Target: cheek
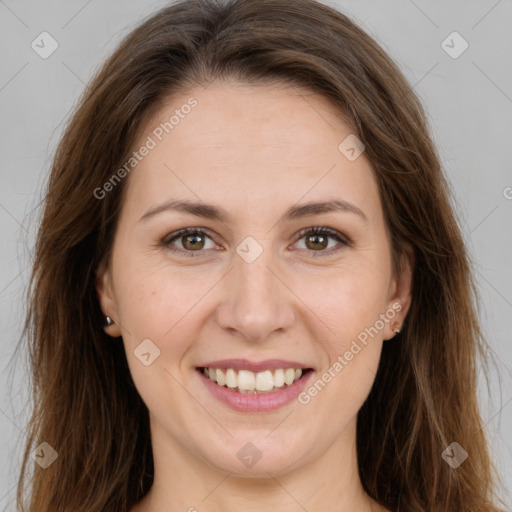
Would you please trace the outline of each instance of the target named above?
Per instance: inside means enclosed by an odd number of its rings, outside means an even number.
[[[136,265],[125,265],[118,276],[117,298],[118,310],[124,332],[123,337],[125,342],[132,350],[145,339],[151,339],[161,351],[162,361],[171,355],[174,361],[179,360],[179,356],[186,348],[186,340],[190,338],[188,331],[197,328],[200,324],[194,316],[194,305],[198,303],[208,290],[208,283],[198,279],[193,279],[182,269],[173,269],[165,265],[153,265],[141,263]]]
[[[328,328],[325,330],[329,335],[330,352],[338,353],[343,350],[347,342],[374,324],[386,307],[389,282],[389,276],[386,269],[376,271],[377,265],[366,265],[357,263],[343,266],[318,279],[308,278],[302,278],[297,281],[300,296],[304,297],[307,305]]]
[[[329,329],[322,328],[323,335],[317,338],[326,357],[323,366],[310,389],[312,396],[323,395],[317,403],[319,407],[331,407],[338,402],[342,406],[333,413],[346,418],[357,412],[369,393],[377,371],[381,353],[384,322],[380,320],[386,304],[389,281],[389,275],[386,268],[379,267],[375,261],[366,263],[360,261],[356,264],[346,265],[331,273],[329,279],[316,280],[317,286],[302,290],[303,295],[307,292],[307,304],[315,313],[318,318],[317,323],[325,324]]]
[[[322,367],[303,394],[300,404],[310,404],[318,417],[326,417],[341,429],[355,417],[369,394],[377,373],[382,347],[382,329],[375,331],[375,325],[382,311],[382,302],[379,283],[353,275],[335,282],[323,295],[316,298],[318,304],[323,303],[323,310],[318,315],[329,328],[326,335],[318,338],[319,351],[325,354]]]
[[[119,313],[122,322],[124,346],[131,374],[137,389],[150,411],[157,411],[162,408],[171,410],[184,398],[181,394],[183,390],[178,382],[182,380],[181,366],[190,348],[193,340],[197,339],[201,324],[196,314],[200,309],[193,307],[205,293],[194,286],[185,285],[183,277],[179,278],[179,272],[170,273],[169,269],[161,268],[136,274],[129,271],[129,267],[125,267],[126,271],[119,275],[119,281],[125,284],[119,287],[120,304]]]

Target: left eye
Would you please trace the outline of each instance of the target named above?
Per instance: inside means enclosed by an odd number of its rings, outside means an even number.
[[[197,228],[187,228],[171,234],[162,239],[162,244],[174,252],[179,252],[189,257],[195,257],[194,252],[201,253],[203,249],[214,248],[215,244],[210,236],[203,229]],[[305,238],[306,248],[313,250],[307,252],[323,253],[319,255],[314,255],[315,257],[331,254],[340,250],[345,246],[351,246],[350,242],[339,233],[329,228],[322,228],[317,227],[305,229],[299,233],[297,242]],[[329,242],[329,238],[338,241],[338,246],[333,249],[332,246],[328,248]],[[205,240],[209,238],[214,247],[205,247]],[[175,241],[180,241],[181,248],[175,246]]]
[[[340,250],[345,246],[351,246],[350,242],[339,233],[336,231],[329,228],[315,228],[317,227],[304,230],[299,233],[299,240],[305,239],[306,248],[313,248],[313,252],[318,252],[323,254],[315,255],[315,257],[319,256],[330,255]],[[322,250],[327,248],[329,238],[337,241],[338,245],[333,250],[332,246],[328,251]]]

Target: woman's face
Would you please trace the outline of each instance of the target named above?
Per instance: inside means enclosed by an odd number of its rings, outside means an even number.
[[[148,123],[137,142],[129,176],[109,266],[101,271],[97,286],[103,312],[116,322],[105,330],[113,336],[121,335],[133,380],[150,413],[153,447],[174,457],[188,458],[200,465],[246,475],[280,474],[313,462],[322,456],[337,456],[337,448],[354,453],[356,416],[370,390],[378,367],[383,341],[394,337],[393,323],[402,324],[409,306],[410,271],[395,279],[392,273],[390,246],[377,186],[369,163],[352,137],[351,129],[338,118],[328,100],[304,90],[279,87],[213,83],[169,100]],[[313,228],[328,228],[328,232],[309,232]],[[177,233],[187,227],[192,233]]]

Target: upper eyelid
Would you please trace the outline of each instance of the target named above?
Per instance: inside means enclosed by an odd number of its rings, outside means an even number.
[[[206,228],[184,228],[173,232],[166,235],[162,240],[165,243],[169,243],[180,237],[184,236],[190,233],[192,234],[198,232],[203,233],[214,241],[215,237],[211,231]]]

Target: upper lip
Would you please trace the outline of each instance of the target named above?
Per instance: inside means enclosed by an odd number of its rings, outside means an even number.
[[[230,368],[243,370],[247,370],[255,372],[267,370],[282,369],[292,368],[299,369],[308,369],[312,367],[299,362],[280,359],[271,359],[257,362],[244,359],[224,359],[222,360],[218,360],[205,363],[199,366],[200,367],[226,369]]]

